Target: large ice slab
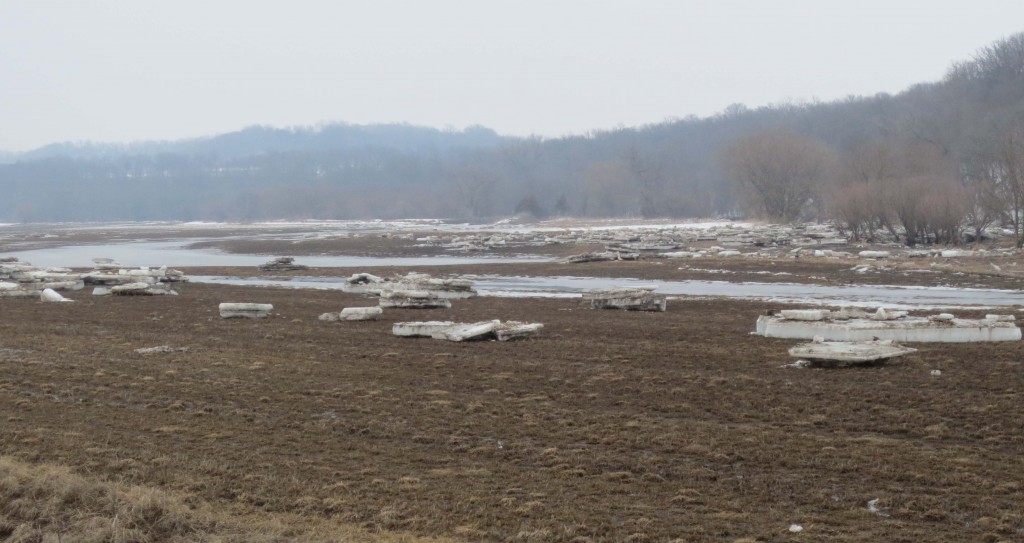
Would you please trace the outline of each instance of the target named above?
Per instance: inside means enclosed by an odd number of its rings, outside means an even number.
[[[667,307],[667,296],[655,294],[653,287],[632,287],[630,288],[613,288],[584,294],[584,302],[597,309],[619,309],[639,311],[648,311],[665,312]]]
[[[222,318],[266,318],[273,309],[273,304],[251,303],[230,303],[219,303],[219,313]]]
[[[844,364],[873,362],[916,352],[916,349],[903,346],[891,341],[872,341],[852,342],[830,341],[814,341],[814,342],[798,345],[789,349],[789,354],[794,357],[812,361]]]
[[[891,340],[901,342],[968,342],[1011,341],[1022,340],[1021,330],[1011,321],[996,318],[974,319],[943,318],[935,319],[924,317],[905,317],[889,320],[865,318],[833,319],[816,321],[794,320],[775,315],[765,315],[758,318],[755,333],[766,337],[796,339],[811,339],[818,335],[828,341],[848,341]]]
[[[393,335],[401,337],[429,337],[436,339],[459,342],[464,341],[495,339],[499,341],[506,341],[526,338],[543,328],[543,324],[512,321],[491,320],[472,323],[461,323],[446,321],[399,322],[393,325]]]
[[[381,292],[379,302],[379,307],[384,308],[451,308],[451,303],[449,300],[441,298],[437,294],[430,291],[422,290],[386,290]]]

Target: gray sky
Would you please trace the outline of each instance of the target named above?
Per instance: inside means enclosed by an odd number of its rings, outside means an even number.
[[[750,105],[898,92],[917,82],[938,80],[952,61],[964,59],[992,41],[1024,29],[1024,0],[867,0],[631,1],[507,0],[248,0],[120,0],[0,0],[0,150],[26,150],[57,141],[123,141],[209,136],[255,124],[290,126],[342,121],[354,123],[401,122],[438,127],[483,124],[504,134],[553,136],[648,123],[694,114],[706,117],[737,101]]]

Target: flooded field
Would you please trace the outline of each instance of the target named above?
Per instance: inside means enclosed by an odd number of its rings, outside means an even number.
[[[201,513],[211,526],[255,526],[262,541],[502,542],[837,541],[1015,541],[1024,537],[1024,448],[1022,342],[914,345],[918,351],[880,366],[835,370],[786,368],[794,341],[751,336],[757,317],[769,309],[823,304],[904,307],[921,316],[940,306],[974,319],[993,312],[1021,314],[1020,255],[989,252],[967,258],[875,261],[866,273],[856,258],[795,258],[788,246],[775,257],[704,257],[699,267],[666,258],[564,265],[561,256],[595,249],[592,243],[517,246],[530,260],[495,251],[474,254],[450,248],[451,240],[423,241],[437,232],[320,238],[314,246],[283,239],[261,241],[258,228],[229,241],[214,234],[120,227],[105,240],[91,228],[86,239],[61,231],[53,247],[31,249],[34,263],[88,268],[68,255],[116,258],[126,265],[181,267],[194,281],[175,285],[177,297],[94,297],[88,289],[63,293],[74,303],[50,304],[24,298],[0,298],[0,475],[54,481],[53,473],[73,474],[74,488],[131,487],[122,497],[161,495],[155,518]],[[342,279],[362,270],[384,276],[416,271],[473,278],[482,296],[453,302],[451,309],[387,309],[377,322],[321,322],[318,314],[378,304],[376,299],[335,289]],[[494,319],[544,323],[532,340],[460,343],[394,337],[392,324],[412,320],[484,321]],[[591,310],[574,298],[588,289],[650,284],[673,296],[665,313]],[[273,303],[271,317],[257,320],[221,320],[219,302]],[[292,254],[315,269],[271,275],[255,268],[271,255]],[[0,256],[24,256],[43,232],[5,232]],[[348,254],[376,260],[320,266],[314,258],[346,258]],[[122,241],[136,241],[153,252],[111,253]],[[191,250],[225,260],[184,263]],[[192,246],[213,239],[217,248]]]

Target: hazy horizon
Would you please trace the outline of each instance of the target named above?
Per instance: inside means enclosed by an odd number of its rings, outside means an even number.
[[[96,1],[37,4],[0,1],[0,81],[7,99],[0,103],[0,150],[20,152],[59,142],[123,143],[207,137],[256,125],[291,127],[341,122],[359,125],[400,123],[439,128],[483,125],[503,135],[552,137],[661,122],[667,119],[712,115],[737,102],[749,107],[899,92],[915,84],[939,80],[952,62],[969,58],[979,48],[1022,29],[1024,3],[1012,1],[936,2],[923,7],[871,0],[850,8],[801,0],[771,3],[640,2],[627,7],[615,2],[499,2],[483,4],[395,1],[357,4],[310,1],[291,3],[285,8],[270,2],[247,3],[243,11],[233,6],[186,1],[169,4]]]

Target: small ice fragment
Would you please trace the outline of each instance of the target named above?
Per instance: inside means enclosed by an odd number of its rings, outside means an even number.
[[[867,507],[870,512],[880,516],[886,517],[890,515],[883,512],[878,506],[879,498],[877,498],[867,502]]]

